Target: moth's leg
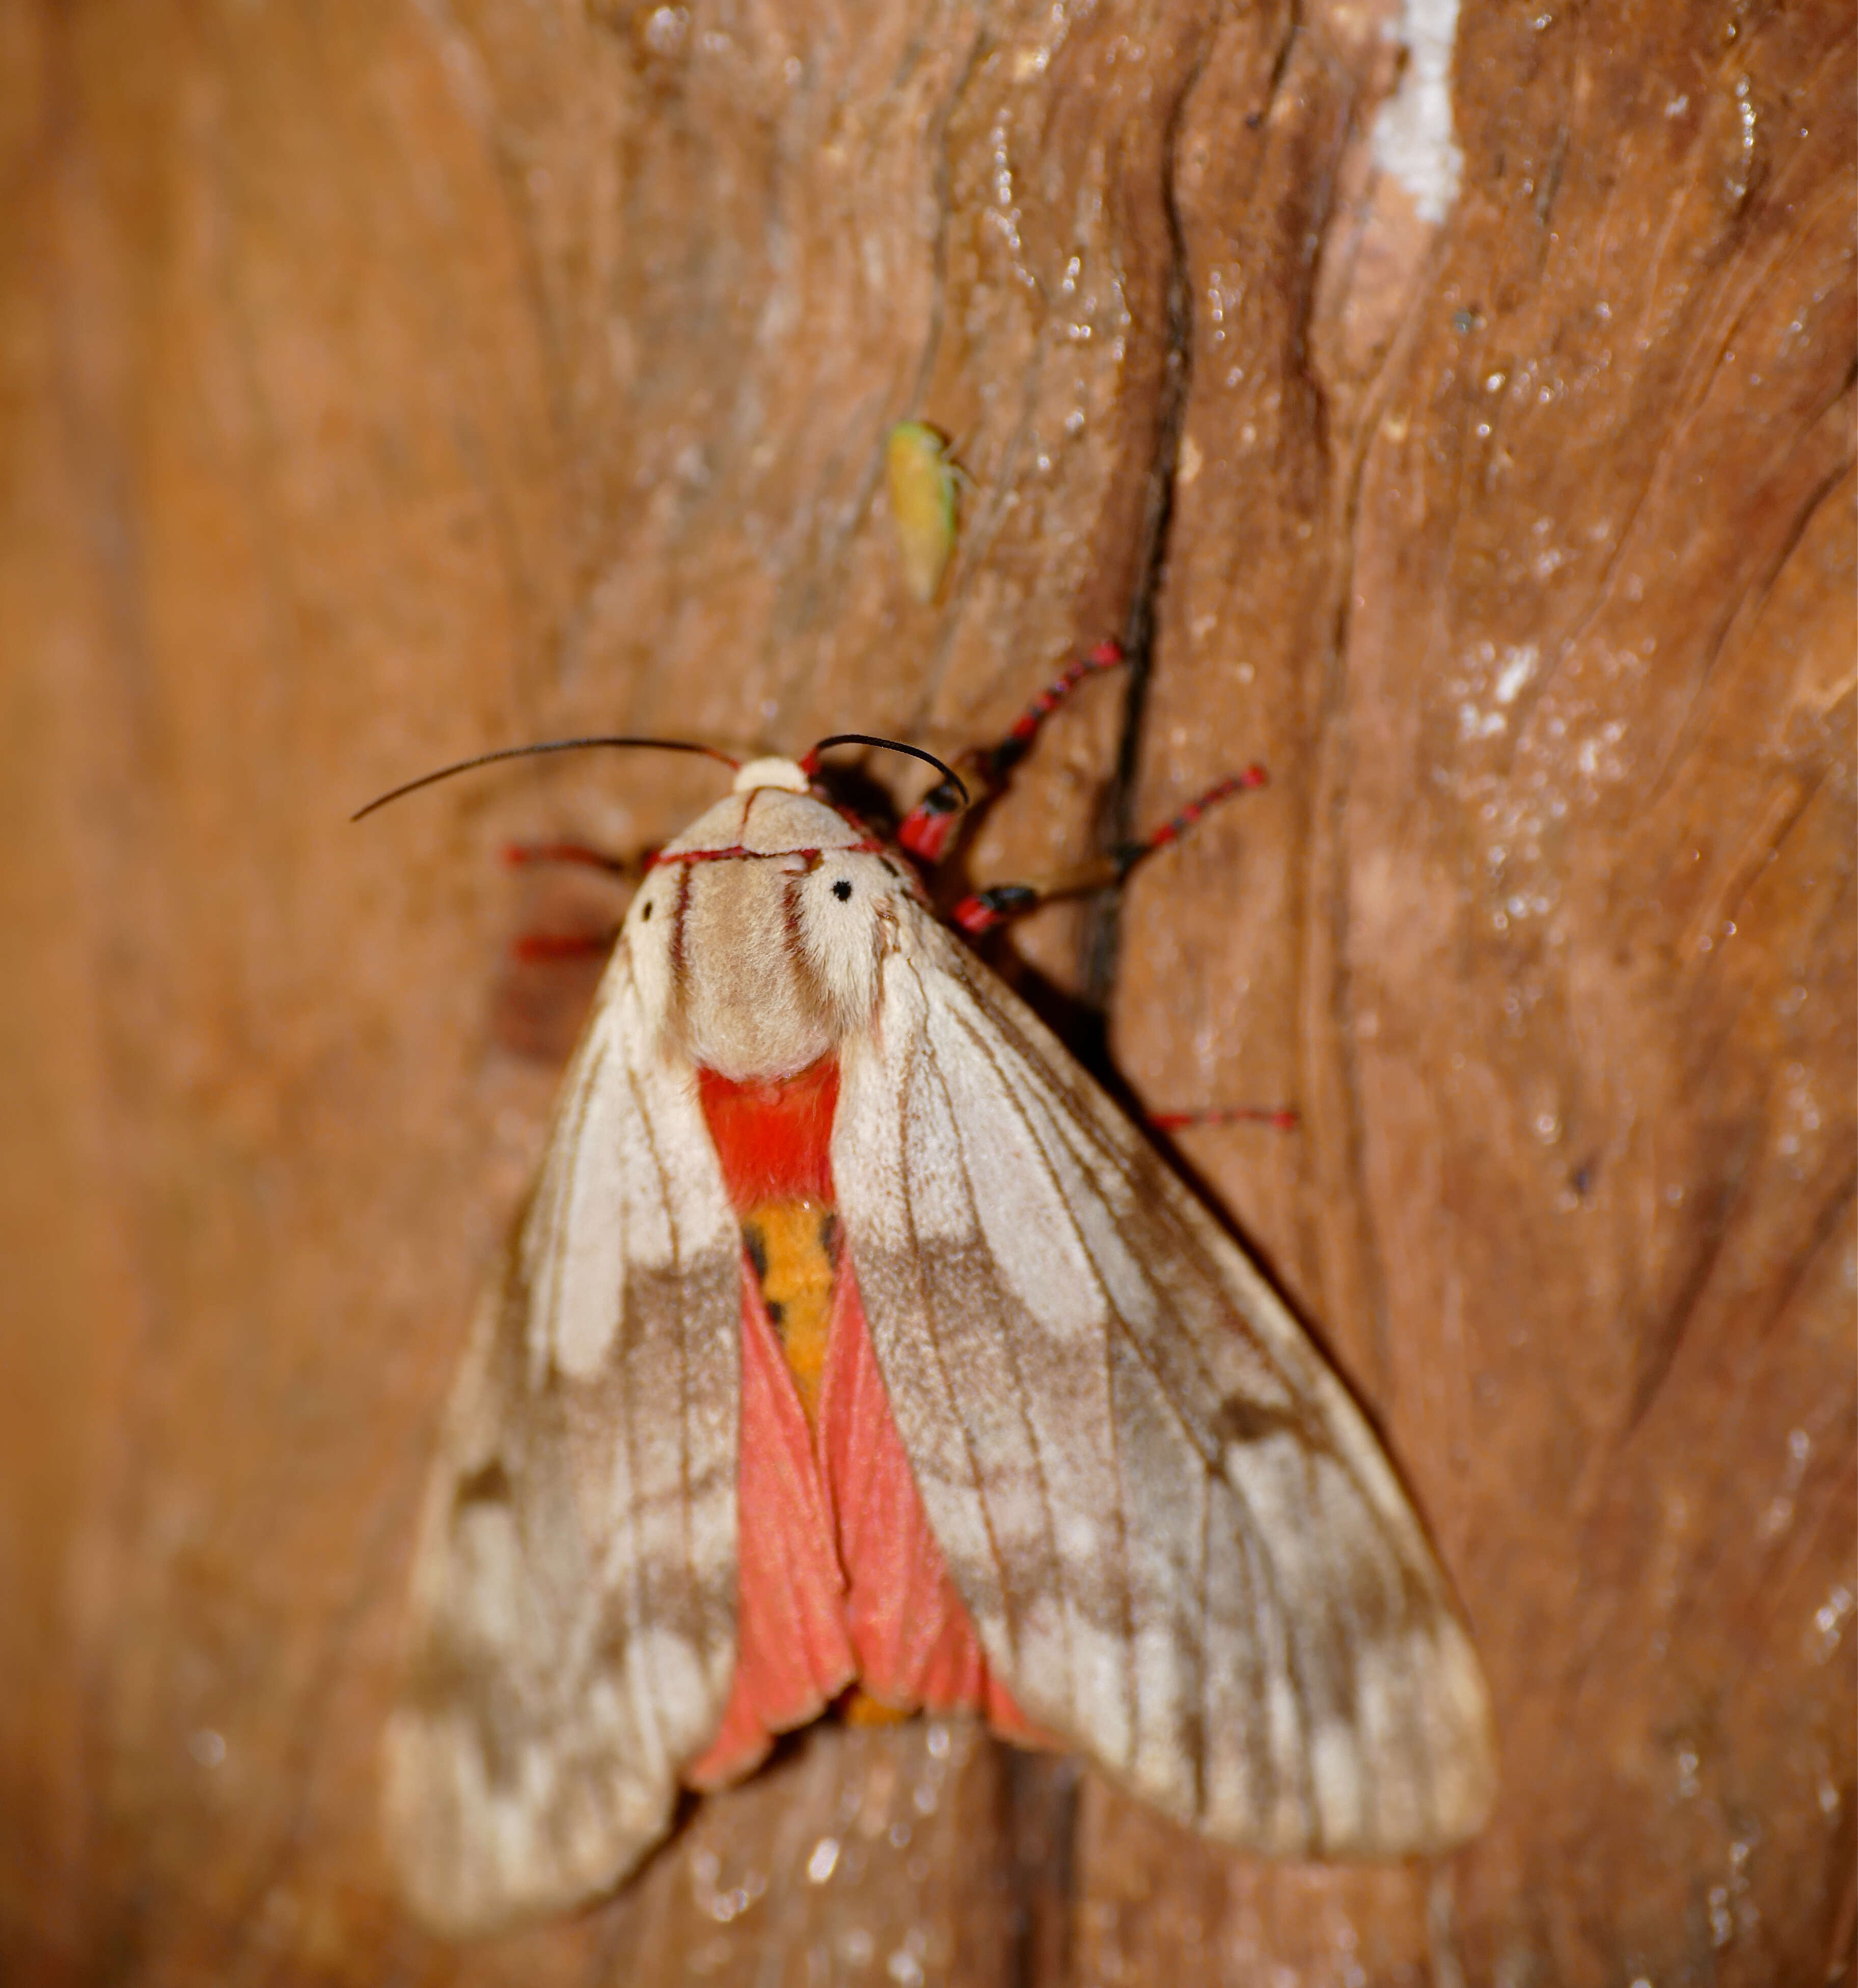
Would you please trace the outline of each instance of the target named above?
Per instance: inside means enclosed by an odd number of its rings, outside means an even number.
[[[620,882],[637,883],[649,864],[650,857],[618,857],[579,842],[511,843],[502,850],[503,861],[512,869],[551,866],[590,869]],[[525,964],[606,955],[619,935],[617,921],[562,932],[523,932],[512,944],[513,958]]]
[[[951,914],[954,922],[970,935],[977,936],[1040,903],[1056,898],[1087,894],[1120,884],[1141,860],[1179,840],[1211,806],[1233,793],[1255,789],[1267,783],[1265,770],[1255,765],[1216,783],[1145,840],[1120,846],[1104,856],[1043,879],[993,886],[961,901]],[[1157,1129],[1171,1131],[1202,1125],[1255,1122],[1290,1130],[1299,1123],[1296,1111],[1280,1107],[1238,1106],[1151,1115],[1148,1121]]]
[[[637,883],[644,867],[638,857],[621,859],[578,842],[540,841],[508,845],[502,852],[504,862],[522,874],[516,926],[492,992],[491,1026],[498,1046],[525,1060],[559,1067],[580,1033],[620,930],[617,908],[624,902],[619,886]]]
[[[1199,1127],[1242,1123],[1267,1124],[1281,1130],[1294,1130],[1300,1122],[1297,1111],[1285,1107],[1232,1106],[1188,1111],[1147,1114],[1147,1122],[1155,1129],[1168,1132]]]
[[[524,867],[536,864],[579,865],[593,868],[620,879],[636,879],[643,874],[650,857],[619,858],[587,845],[569,842],[507,844],[502,853],[504,862],[511,867]]]
[[[948,851],[964,811],[977,810],[999,791],[1011,769],[1027,752],[1046,720],[1086,678],[1122,664],[1126,657],[1120,644],[1112,639],[1072,663],[1032,702],[1002,739],[992,746],[967,750],[954,764],[969,793],[965,804],[959,789],[951,781],[940,782],[907,816],[898,830],[898,841],[926,865],[939,862]]]
[[[512,958],[525,965],[566,959],[602,957],[610,952],[619,936],[620,927],[617,924],[579,933],[521,932],[511,943]]]
[[[1123,844],[1100,857],[1044,877],[992,886],[960,901],[951,914],[953,921],[968,935],[976,937],[1039,904],[1054,898],[1088,894],[1120,884],[1141,860],[1179,840],[1212,805],[1234,793],[1262,786],[1268,778],[1263,769],[1255,765],[1218,782],[1146,839]]]

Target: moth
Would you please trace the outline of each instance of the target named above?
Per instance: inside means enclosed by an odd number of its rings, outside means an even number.
[[[458,1936],[579,1903],[613,1887],[667,1833],[681,1790],[720,1787],[751,1771],[772,1740],[850,1696],[868,1712],[971,1709],[1008,1738],[1074,1748],[1133,1795],[1218,1841],[1272,1855],[1377,1858],[1448,1849],[1476,1830],[1493,1795],[1491,1716],[1479,1665],[1417,1518],[1362,1414],[1265,1279],[1025,1005],[938,921],[911,864],[816,785],[819,749],[740,766],[728,793],[655,855],[630,904],[557,1105],[541,1171],[473,1326],[431,1475],[412,1574],[407,1672],[385,1744],[386,1831],[410,1901],[434,1926]],[[947,831],[933,806],[906,823],[904,840],[938,847]]]

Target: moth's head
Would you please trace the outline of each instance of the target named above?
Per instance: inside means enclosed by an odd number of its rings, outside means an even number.
[[[621,938],[642,994],[693,1061],[738,1081],[782,1077],[809,1066],[871,1021],[883,959],[894,942],[899,908],[915,891],[910,874],[860,823],[813,793],[806,771],[792,760],[765,758],[742,767],[731,793],[660,851],[627,915]]]
[[[855,818],[814,793],[811,779],[827,749],[853,744],[881,748],[927,761],[967,805],[967,793],[956,773],[924,749],[856,732],[820,739],[802,762],[766,757],[742,764],[712,746],[629,735],[559,740],[492,751],[432,772],[390,790],[356,812],[357,820],[400,796],[475,768],[505,759],[596,747],[650,749],[704,755],[737,769],[731,793],[658,853],[623,924],[616,962],[631,974],[654,1030],[670,1033],[694,1061],[738,1081],[780,1078],[809,1067],[873,1019],[883,959],[897,940],[900,906],[919,894],[914,878]]]

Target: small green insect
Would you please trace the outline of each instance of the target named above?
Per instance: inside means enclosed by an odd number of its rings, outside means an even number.
[[[958,468],[951,459],[948,440],[935,428],[919,421],[905,421],[890,428],[885,445],[887,482],[904,583],[912,597],[924,604],[934,600],[953,552],[958,532]]]

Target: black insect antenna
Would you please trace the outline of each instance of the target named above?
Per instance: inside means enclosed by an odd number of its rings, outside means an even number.
[[[595,748],[636,748],[656,749],[705,756],[735,769],[742,762],[716,748],[691,742],[638,736],[597,735],[545,742],[492,751],[451,764],[420,776],[376,797],[350,817],[356,822],[399,798],[460,773],[500,761]]]
[[[841,745],[860,745],[912,756],[936,768],[960,793],[961,808],[968,806],[970,797],[964,783],[950,766],[927,750],[893,740],[869,735],[846,733],[831,735],[816,742],[799,763],[802,770],[810,779],[819,772],[820,756],[828,749]]]

